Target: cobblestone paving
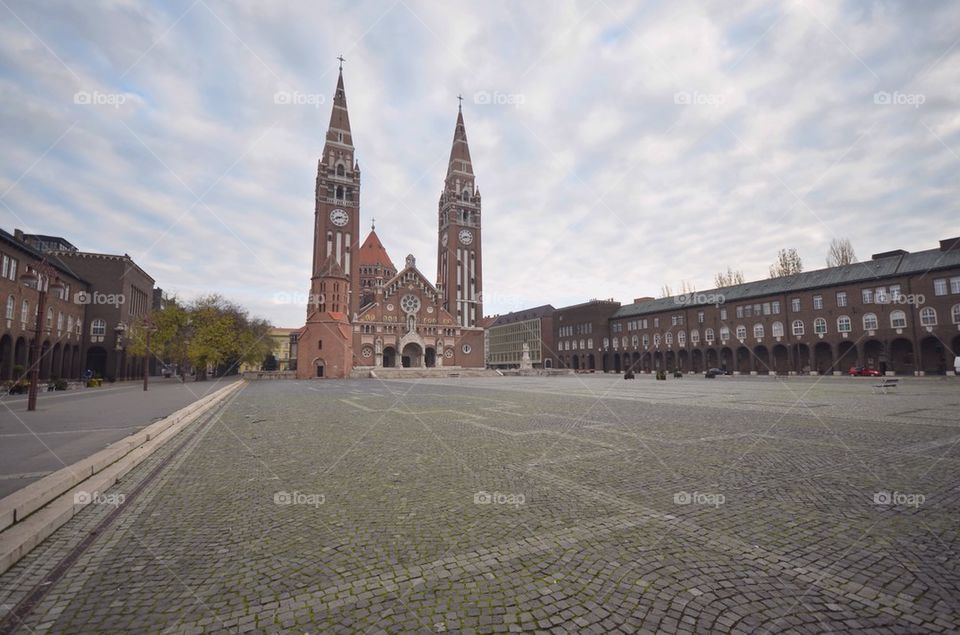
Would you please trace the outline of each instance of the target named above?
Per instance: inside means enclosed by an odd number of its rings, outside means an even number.
[[[960,380],[906,379],[896,395],[873,395],[867,378],[731,378],[625,382],[617,376],[584,377],[252,383],[224,408],[58,582],[21,628],[21,632],[466,632],[956,632],[960,626],[960,568],[957,556],[960,502]],[[0,578],[5,611],[93,525],[97,511],[92,505],[38,550]]]

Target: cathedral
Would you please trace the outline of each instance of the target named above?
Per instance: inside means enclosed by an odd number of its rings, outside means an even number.
[[[317,164],[312,272],[306,324],[297,334],[297,378],[339,378],[383,368],[483,368],[481,221],[481,197],[475,181],[461,106],[458,112],[448,167],[438,205],[437,274],[435,285],[418,269],[414,255],[407,255],[398,271],[373,227],[361,244],[360,203],[361,173],[355,154],[341,67],[322,155]]]

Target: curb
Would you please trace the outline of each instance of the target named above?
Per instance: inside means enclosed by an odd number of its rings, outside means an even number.
[[[7,570],[92,501],[95,495],[105,491],[189,424],[239,389],[246,382],[241,379],[151,424],[142,430],[119,441],[87,458],[57,471],[0,500],[0,575]]]

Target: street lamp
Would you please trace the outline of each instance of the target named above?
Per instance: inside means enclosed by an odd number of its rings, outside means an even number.
[[[147,392],[148,388],[149,364],[150,354],[150,339],[151,333],[157,331],[156,327],[150,319],[146,318],[141,326],[145,329],[145,352],[143,372],[143,390]]]
[[[35,411],[37,403],[40,357],[40,341],[43,335],[43,323],[46,318],[47,293],[51,289],[58,292],[63,290],[64,286],[54,269],[47,264],[47,259],[43,258],[35,267],[27,267],[25,273],[20,276],[20,282],[28,287],[37,289],[38,295],[37,315],[35,323],[34,337],[31,346],[31,355],[32,363],[29,370],[30,382],[28,396],[28,411]]]

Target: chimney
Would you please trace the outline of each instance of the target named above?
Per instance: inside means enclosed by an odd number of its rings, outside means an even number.
[[[20,242],[24,242],[24,235],[23,231],[19,229],[15,229],[14,236],[16,240]]]
[[[940,241],[940,250],[945,252],[948,251],[955,251],[960,250],[960,237],[955,237],[953,238],[945,239]]]
[[[653,300],[654,298],[649,296],[645,296],[643,297],[639,297],[634,299],[632,303],[637,304],[648,302]]]
[[[901,249],[895,250],[874,254],[872,256],[872,260],[877,260],[885,258],[902,256],[910,253],[905,250]]]

